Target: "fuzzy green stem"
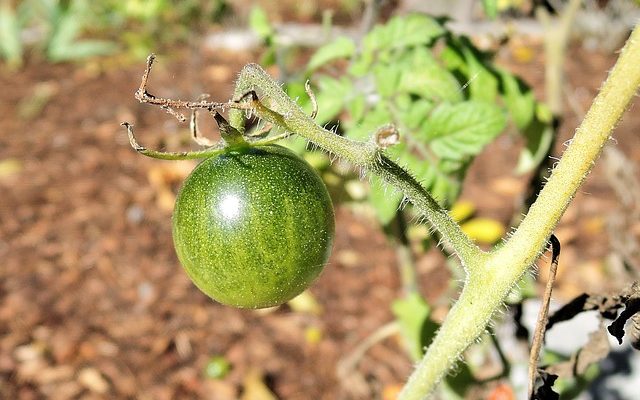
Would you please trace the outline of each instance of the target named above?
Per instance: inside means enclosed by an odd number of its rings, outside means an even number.
[[[485,329],[495,311],[500,308],[506,296],[538,258],[568,205],[595,162],[615,126],[633,98],[640,83],[640,29],[637,25],[622,51],[619,59],[597,97],[549,180],[517,230],[504,246],[489,255],[481,268],[473,269],[459,299],[450,312],[429,349],[409,379],[399,397],[400,400],[418,400],[426,398],[465,350]]]
[[[379,175],[386,182],[402,192],[411,203],[417,208],[442,235],[462,261],[463,265],[470,267],[477,265],[477,260],[485,258],[485,253],[474,244],[451,218],[446,210],[439,206],[426,189],[419,184],[417,180],[402,168],[385,156],[381,150],[373,141],[365,142],[354,141],[331,132],[319,126],[293,101],[285,93],[261,67],[255,64],[250,64],[244,67],[237,81],[234,98],[239,99],[248,98],[247,94],[258,91],[263,95],[258,102],[255,95],[252,106],[256,114],[266,120],[289,131],[298,134],[321,148],[346,160],[363,171]],[[231,125],[242,131],[243,127],[243,117],[242,110],[231,109],[229,113]]]
[[[168,152],[152,150],[146,148],[138,143],[133,132],[133,126],[127,122],[120,124],[126,128],[131,146],[135,150],[139,153],[152,158],[168,160],[176,160],[199,159],[210,157],[220,154],[225,151],[223,147],[211,147],[200,151],[182,152]]]
[[[640,26],[636,26],[621,53],[619,59],[585,117],[548,181],[517,230],[507,244],[498,254],[517,254],[525,249],[529,249],[526,254],[523,264],[532,264],[540,250],[543,248],[578,189],[590,171],[619,120],[633,98],[640,84]]]

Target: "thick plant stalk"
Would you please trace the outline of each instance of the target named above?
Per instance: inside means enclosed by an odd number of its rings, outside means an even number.
[[[450,312],[432,344],[398,397],[402,400],[417,400],[426,398],[461,355],[466,348],[483,333],[492,316],[502,305],[505,297],[537,259],[546,245],[547,241],[579,187],[590,171],[615,126],[633,98],[640,83],[640,28],[636,26],[608,78],[544,188],[515,233],[502,247],[490,254],[481,266],[470,268],[471,273],[460,297]]]

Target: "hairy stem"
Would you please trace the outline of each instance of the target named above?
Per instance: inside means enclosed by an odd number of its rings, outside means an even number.
[[[469,270],[480,264],[479,261],[487,256],[462,231],[459,225],[452,220],[445,209],[439,206],[426,189],[409,173],[385,156],[374,141],[364,142],[354,141],[331,132],[319,126],[293,101],[285,93],[261,67],[255,64],[250,64],[244,67],[238,79],[234,95],[235,99],[248,98],[247,93],[260,91],[260,102],[254,97],[252,106],[255,113],[262,118],[289,131],[298,134],[323,149],[348,161],[365,172],[369,172],[381,176],[385,182],[400,190],[413,205],[417,208],[442,235]],[[242,131],[244,118],[242,110],[230,109],[229,113],[231,125]]]
[[[500,252],[505,253],[516,252],[525,248],[535,248],[527,253],[534,253],[542,248],[585,178],[590,171],[615,126],[633,98],[640,83],[640,28],[636,27],[621,53],[619,59],[575,134],[571,142],[538,198],[507,245]]]
[[[419,400],[427,397],[467,347],[483,333],[493,314],[501,307],[506,296],[538,258],[568,205],[592,167],[615,126],[633,98],[640,83],[640,28],[636,27],[624,48],[617,62],[571,142],[538,198],[512,237],[500,248],[487,257],[482,268],[470,275],[459,299],[453,307],[429,349],[409,379],[399,397],[402,400]]]

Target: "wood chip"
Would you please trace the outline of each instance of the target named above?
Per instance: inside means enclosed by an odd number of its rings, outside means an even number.
[[[101,394],[105,394],[109,389],[109,384],[107,381],[97,369],[90,367],[88,367],[81,370],[78,374],[78,382],[90,391]]]

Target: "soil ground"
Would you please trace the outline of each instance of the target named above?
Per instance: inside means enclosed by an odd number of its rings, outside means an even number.
[[[133,152],[120,122],[134,122],[141,142],[151,148],[186,148],[187,128],[156,108],[141,106],[132,98],[142,71],[142,65],[96,71],[83,66],[30,63],[20,73],[0,69],[0,160],[5,167],[0,180],[0,399],[126,398],[149,399],[232,399],[255,384],[253,370],[281,400],[378,398],[385,390],[404,381],[412,366],[396,339],[379,342],[363,357],[357,369],[361,380],[345,382],[337,379],[336,363],[372,332],[392,319],[390,304],[400,291],[394,251],[373,221],[345,206],[338,207],[336,245],[330,263],[310,292],[321,306],[321,312],[297,312],[286,306],[268,313],[232,309],[213,302],[193,286],[177,262],[172,245],[170,223],[172,196],[193,163],[150,160]],[[608,262],[612,251],[606,226],[611,215],[622,206],[608,183],[601,161],[566,214],[558,231],[563,248],[556,299],[564,300],[584,291],[603,292],[624,287],[627,279]],[[527,179],[511,173],[520,142],[505,134],[474,163],[462,197],[474,201],[480,214],[509,224]],[[257,61],[257,54],[206,54],[196,68],[179,57],[159,60],[150,85],[161,96],[193,97],[197,83],[222,101],[230,95],[233,78],[244,62]],[[575,47],[567,60],[567,93],[573,104],[562,124],[555,154],[559,154],[580,118],[579,110],[586,110],[616,56],[591,52]],[[448,304],[448,271],[444,258],[431,251],[417,262],[422,293],[441,308]],[[630,159],[629,169],[640,164],[640,106],[637,101],[616,130],[614,145]],[[519,62],[509,47],[499,54],[499,62],[517,70],[542,98],[543,60],[539,46],[532,46],[533,59]],[[224,380],[207,379],[202,372],[212,355],[224,355],[234,367]],[[30,111],[28,106],[43,90],[51,95],[41,110]],[[624,235],[640,236],[637,220]]]

